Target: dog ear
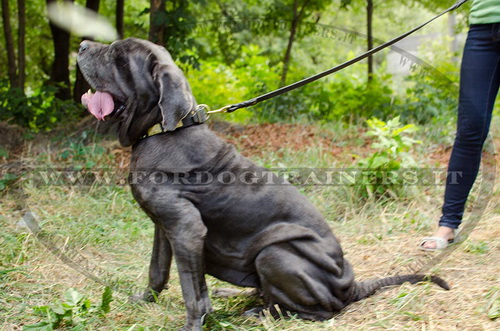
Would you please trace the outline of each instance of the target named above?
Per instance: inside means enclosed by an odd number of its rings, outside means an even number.
[[[158,104],[162,115],[162,126],[164,130],[169,131],[175,130],[179,122],[188,115],[191,110],[196,106],[196,101],[192,95],[190,87],[182,72],[174,63],[170,64],[161,64],[157,63],[153,70],[153,78],[159,90],[159,100]]]

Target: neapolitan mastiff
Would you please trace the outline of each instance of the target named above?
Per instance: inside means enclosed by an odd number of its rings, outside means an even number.
[[[129,180],[134,197],[155,225],[154,243],[149,274],[149,287],[140,298],[144,300],[153,300],[154,296],[163,290],[168,280],[172,256],[176,259],[187,312],[186,330],[201,330],[203,316],[212,311],[204,275],[209,274],[235,285],[258,288],[268,307],[276,305],[305,319],[320,320],[327,319],[350,303],[371,295],[380,287],[408,282],[416,283],[427,278],[423,275],[406,275],[356,283],[351,265],[343,256],[343,251],[324,219],[312,204],[291,185],[269,185],[269,178],[276,184],[282,182],[276,175],[258,176],[266,171],[235,151],[234,147],[221,140],[205,124],[198,124],[200,115],[188,84],[181,71],[164,48],[144,40],[130,38],[107,45],[88,41],[81,42],[78,57],[78,64],[87,81],[96,92],[84,94],[82,101],[91,113],[101,120],[110,118],[118,120],[118,137],[122,146],[133,146]],[[164,133],[148,136],[148,130],[159,124]],[[433,276],[429,279],[448,290],[448,285],[442,279]],[[200,174],[219,179],[214,181],[200,180]]]

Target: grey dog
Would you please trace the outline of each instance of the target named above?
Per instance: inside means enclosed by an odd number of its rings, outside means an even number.
[[[212,311],[204,275],[209,274],[238,286],[258,288],[268,308],[279,306],[282,310],[292,312],[305,319],[320,320],[328,319],[350,303],[367,297],[383,286],[396,285],[406,282],[415,283],[428,279],[425,275],[407,275],[359,282],[355,281],[351,264],[344,258],[341,247],[320,213],[296,188],[236,152],[234,147],[220,139],[204,124],[177,127],[197,112],[197,105],[182,71],[175,65],[169,53],[162,47],[144,40],[129,38],[108,45],[87,41],[81,43],[77,61],[85,78],[96,92],[84,95],[82,101],[98,119],[110,118],[118,121],[118,137],[122,146],[132,146],[129,182],[134,196],[147,215],[153,220],[155,228],[154,243],[149,272],[149,284],[141,299],[151,300],[164,289],[168,281],[172,256],[176,259],[188,320],[183,330],[201,330],[204,315]],[[164,133],[148,136],[148,129],[160,123]],[[428,278],[447,290],[448,286],[440,277],[432,276]],[[199,181],[199,173],[222,179],[218,181]],[[241,179],[240,183],[229,183],[222,175]],[[267,176],[254,176],[265,172]]]

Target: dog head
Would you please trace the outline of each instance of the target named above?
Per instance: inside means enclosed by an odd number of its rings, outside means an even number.
[[[122,145],[127,146],[131,145],[144,135],[149,127],[160,122],[165,130],[170,131],[174,130],[179,122],[192,110],[196,108],[196,101],[192,95],[190,87],[181,70],[177,67],[166,49],[147,41],[134,38],[130,38],[123,40],[118,40],[109,45],[88,41],[82,41],[78,54],[78,62],[80,70],[87,81],[96,92],[90,92],[82,95],[82,102],[94,116],[100,120],[111,119],[119,120],[119,138]]]

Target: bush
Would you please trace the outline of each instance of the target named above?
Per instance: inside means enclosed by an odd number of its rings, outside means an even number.
[[[103,318],[110,310],[110,304],[113,300],[112,295],[112,291],[109,287],[105,287],[101,297],[101,303],[98,305],[92,304],[90,300],[75,290],[71,288],[66,291],[64,295],[64,301],[49,305],[39,306],[33,307],[35,312],[45,317],[45,320],[35,324],[29,325],[24,325],[23,330],[47,330],[47,331],[64,328],[75,330],[85,330],[87,325],[94,319]]]
[[[338,74],[333,81],[324,80],[310,84],[263,102],[244,110],[239,110],[229,117],[240,121],[252,118],[262,122],[288,121],[303,118],[314,121],[349,120],[373,116],[386,117],[392,113],[392,106],[393,92],[389,87],[390,76],[376,78],[368,85],[364,79],[354,79],[350,76]],[[247,100],[277,89],[279,85],[281,70],[281,64],[273,66],[267,57],[262,55],[262,50],[256,45],[243,46],[242,56],[229,66],[217,61],[200,61],[200,70],[189,70],[188,76],[193,92],[199,103],[205,103],[214,108]],[[294,72],[289,81],[296,81],[313,74],[309,72]]]
[[[410,87],[406,89],[406,93],[404,97],[400,112],[402,120],[414,122],[421,124],[436,122],[448,122],[453,119],[456,112],[458,101],[459,68],[457,64],[453,62],[452,58],[443,54],[443,51],[438,49],[433,53],[438,61],[432,66],[415,66],[411,74],[405,78]]]
[[[41,131],[49,131],[59,122],[64,119],[66,122],[68,118],[75,118],[82,113],[81,107],[72,101],[64,101],[56,98],[55,95],[57,88],[52,86],[43,86],[29,94],[25,95],[20,89],[10,87],[7,81],[0,81],[0,121],[5,121],[28,128],[36,132]]]
[[[403,194],[402,186],[405,184],[403,176],[399,176],[398,171],[404,168],[414,167],[416,163],[409,151],[414,144],[421,143],[411,138],[406,134],[417,131],[417,127],[412,124],[401,126],[399,116],[393,119],[386,122],[380,120],[374,117],[366,121],[370,129],[367,132],[367,136],[374,137],[374,141],[371,146],[376,150],[371,156],[358,161],[358,166],[365,174],[361,183],[356,183],[356,190],[359,196],[363,198],[390,196],[396,197]]]

